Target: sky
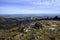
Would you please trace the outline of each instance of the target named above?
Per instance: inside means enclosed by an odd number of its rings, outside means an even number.
[[[59,14],[60,12],[60,0],[0,0],[0,14],[57,14],[55,13]]]

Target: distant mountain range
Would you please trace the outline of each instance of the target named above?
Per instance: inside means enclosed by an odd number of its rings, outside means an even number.
[[[0,14],[0,17],[35,17],[33,16],[37,17],[35,16],[47,17],[53,17],[57,16],[60,17],[60,14]]]

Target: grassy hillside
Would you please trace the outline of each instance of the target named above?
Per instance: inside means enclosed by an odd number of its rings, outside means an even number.
[[[23,19],[19,20],[21,19],[17,20],[13,19],[9,20],[10,19],[6,20],[8,19],[2,19],[1,17],[0,22],[0,40],[52,40],[50,39],[54,40],[55,37],[56,40],[60,40],[60,21],[58,20],[46,20],[34,21],[30,21],[26,20],[24,21],[20,21]]]

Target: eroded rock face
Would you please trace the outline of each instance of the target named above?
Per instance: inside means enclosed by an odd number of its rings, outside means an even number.
[[[5,38],[0,38],[0,40],[5,40]]]
[[[35,40],[35,37],[32,37],[27,40]]]
[[[55,37],[50,37],[50,40],[55,40]]]
[[[42,30],[43,27],[41,23],[37,22],[38,23],[35,23],[33,28],[37,29],[41,28]]]

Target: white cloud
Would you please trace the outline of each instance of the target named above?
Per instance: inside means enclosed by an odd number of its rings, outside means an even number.
[[[0,2],[4,2],[11,3],[23,3],[36,5],[49,5],[47,6],[51,5],[56,6],[60,6],[60,0],[0,0]]]
[[[55,0],[54,5],[55,6],[60,6],[60,0]]]

